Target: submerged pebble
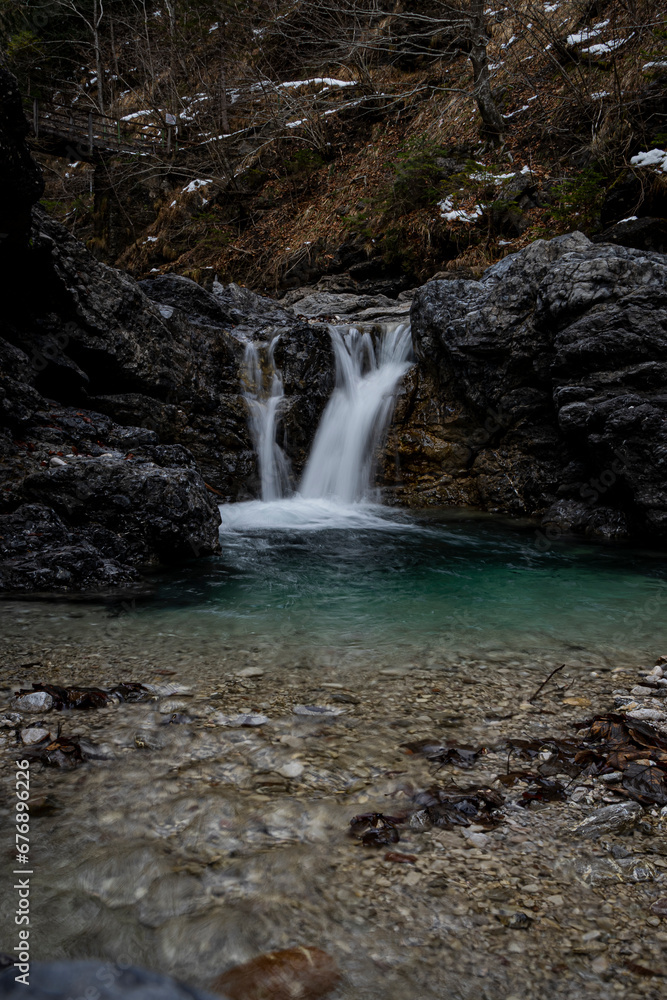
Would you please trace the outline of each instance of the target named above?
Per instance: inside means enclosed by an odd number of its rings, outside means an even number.
[[[643,807],[635,802],[624,802],[613,804],[598,810],[578,824],[573,830],[574,835],[588,839],[594,839],[604,834],[623,833],[633,829],[643,814]]]
[[[54,704],[52,696],[46,692],[40,691],[36,691],[17,696],[12,703],[12,707],[19,712],[40,712],[50,710]]]
[[[344,713],[343,709],[332,706],[300,705],[295,705],[292,713],[303,716],[336,716]]]
[[[218,725],[232,727],[251,727],[262,726],[270,721],[269,717],[261,714],[245,713],[241,713],[234,716],[229,716],[217,711],[212,717],[212,721]]]

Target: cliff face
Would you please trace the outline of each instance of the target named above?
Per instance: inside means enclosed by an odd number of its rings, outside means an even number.
[[[412,310],[413,335],[418,361],[401,396],[388,449],[387,482],[400,471],[401,484],[394,489],[398,501],[413,504],[462,504],[517,515],[541,515],[547,538],[571,531],[602,538],[667,537],[667,259],[663,255],[609,245],[595,245],[579,232],[549,241],[539,241],[489,269],[480,281],[432,281],[417,291]]]
[[[137,570],[218,551],[219,500],[253,496],[256,485],[255,459],[247,428],[247,408],[240,392],[245,339],[269,340],[281,335],[278,360],[284,370],[288,410],[286,421],[288,451],[298,474],[332,385],[333,363],[327,330],[301,322],[272,302],[232,285],[209,293],[189,279],[173,276],[140,283],[98,261],[64,229],[31,204],[41,193],[40,175],[24,144],[25,127],[11,77],[0,76],[0,103],[4,108],[2,141],[7,151],[2,216],[14,251],[4,270],[7,286],[0,331],[0,548],[4,559],[0,590],[94,589],[137,581]]]

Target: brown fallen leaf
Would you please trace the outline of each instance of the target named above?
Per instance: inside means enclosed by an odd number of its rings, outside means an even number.
[[[417,861],[417,856],[390,851],[384,854],[384,860],[389,862],[406,864],[409,863],[413,863]]]
[[[340,972],[334,959],[319,948],[294,947],[261,955],[250,961],[226,971],[213,982],[211,988],[233,1000],[317,1000],[332,991],[340,980]]]
[[[582,696],[580,697],[569,697],[563,699],[563,704],[571,706],[580,707],[588,707],[592,704],[589,698]]]
[[[664,977],[665,973],[655,970],[653,970],[634,962],[627,960],[623,962],[624,967],[634,974],[643,977]]]

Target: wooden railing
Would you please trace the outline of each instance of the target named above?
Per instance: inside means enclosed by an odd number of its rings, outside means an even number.
[[[177,129],[170,125],[157,125],[134,119],[129,121],[104,115],[96,111],[48,102],[34,98],[28,112],[35,140],[53,140],[71,144],[71,158],[89,158],[105,153],[110,154],[115,152],[136,153],[171,154],[181,147],[195,145],[188,142],[179,141]]]

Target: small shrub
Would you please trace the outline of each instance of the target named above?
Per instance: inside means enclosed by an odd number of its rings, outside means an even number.
[[[595,167],[586,167],[577,176],[568,179],[553,188],[552,192],[555,202],[549,213],[554,222],[570,226],[576,221],[577,227],[583,230],[596,230],[600,223],[600,211],[604,200],[606,188],[606,176]]]

